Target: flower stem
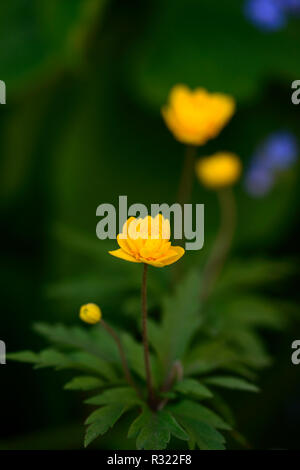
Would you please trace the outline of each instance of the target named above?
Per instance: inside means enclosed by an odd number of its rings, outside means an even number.
[[[139,397],[141,397],[141,395],[140,391],[134,381],[130,372],[130,371],[124,350],[120,339],[116,332],[102,319],[101,322],[102,325],[109,335],[112,337],[116,344],[119,352],[125,377],[127,381],[136,391]]]
[[[143,267],[142,284],[141,294],[142,310],[142,329],[144,352],[144,356],[146,375],[147,384],[148,392],[148,398],[150,407],[154,407],[154,397],[152,381],[151,372],[150,360],[148,339],[147,328],[147,275],[148,265],[144,263]]]
[[[220,227],[209,258],[203,272],[203,280],[201,288],[201,300],[204,301],[208,298],[215,283],[222,269],[227,256],[231,247],[235,229],[236,221],[236,207],[234,195],[231,188],[225,188],[218,191],[218,196],[221,214],[221,220]]]
[[[168,375],[167,376],[165,381],[162,387],[161,388],[161,392],[166,393],[164,392],[168,392],[176,381],[181,381],[183,377],[183,367],[181,361],[177,360],[173,363],[173,364]],[[166,404],[168,403],[169,399],[170,398],[165,398],[161,400],[162,401],[158,404],[157,409],[159,410],[163,409]]]
[[[184,244],[184,225],[183,221],[184,213],[184,204],[189,203],[192,193],[194,175],[194,171],[196,156],[196,147],[191,145],[187,145],[185,151],[184,161],[182,169],[181,174],[177,197],[177,202],[180,204],[182,213],[181,230],[181,239],[178,240],[178,245],[183,246]],[[180,275],[180,265],[175,265],[173,273],[173,281],[174,283],[178,282]]]
[[[189,145],[186,148],[183,167],[182,169],[181,176],[178,193],[177,202],[181,205],[183,210],[184,203],[189,203],[191,198],[193,183],[194,171],[196,152],[196,147]]]

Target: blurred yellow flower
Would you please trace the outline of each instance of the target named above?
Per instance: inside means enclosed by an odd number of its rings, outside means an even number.
[[[130,217],[126,222],[123,227],[122,233],[118,235],[117,239],[120,249],[108,252],[112,255],[125,260],[137,263],[144,263],[152,265],[156,267],[163,267],[172,264],[182,257],[185,251],[181,246],[171,246],[170,237],[170,225],[169,220],[164,218],[160,213],[154,219],[150,216],[143,218]]]
[[[91,324],[95,324],[101,321],[102,313],[100,309],[97,304],[91,303],[83,305],[80,309],[80,313],[79,315],[81,319],[82,320],[87,323]]]
[[[237,181],[241,173],[242,165],[241,167],[241,162],[238,156],[229,152],[219,152],[210,156],[199,159],[196,165],[196,173],[201,183],[207,187],[215,189],[231,185]]]
[[[183,143],[193,145],[203,145],[210,139],[216,137],[234,113],[235,107],[235,103],[233,98],[227,95],[218,93],[210,93],[202,88],[197,88],[193,91],[184,85],[175,85],[169,94],[169,103],[162,108],[162,114],[167,126],[177,140]]]

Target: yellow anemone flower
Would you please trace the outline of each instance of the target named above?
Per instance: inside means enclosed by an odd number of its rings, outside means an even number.
[[[177,140],[183,143],[193,145],[203,145],[210,139],[216,137],[229,120],[233,114],[235,109],[235,103],[233,97],[219,93],[210,93],[202,88],[197,88],[193,91],[184,85],[177,85],[172,88],[169,97],[169,103],[162,108],[162,114],[167,126]]]
[[[120,249],[108,252],[112,255],[125,260],[137,263],[144,263],[152,265],[156,267],[163,267],[172,264],[182,257],[185,251],[181,246],[172,246],[169,240],[170,236],[170,225],[169,220],[164,218],[160,213],[157,216],[153,218],[150,216],[143,218],[130,217],[126,222],[123,227],[122,233],[117,236],[117,238]]]
[[[94,324],[99,323],[102,317],[102,313],[100,309],[97,304],[92,303],[91,303],[83,305],[80,309],[80,311],[79,315],[81,319],[82,320],[87,323],[92,324]]]
[[[200,159],[196,164],[196,173],[201,183],[209,188],[216,189],[234,184],[238,179],[241,173],[241,168],[242,168],[240,160],[238,156],[229,152],[218,152],[211,156]]]

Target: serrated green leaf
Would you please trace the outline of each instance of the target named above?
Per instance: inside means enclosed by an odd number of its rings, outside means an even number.
[[[117,376],[114,370],[111,365],[104,360],[91,354],[79,351],[77,352],[71,353],[68,355],[77,365],[83,369],[85,369],[97,374],[110,381],[114,381],[117,380]]]
[[[80,390],[84,391],[93,390],[101,387],[104,383],[102,380],[96,377],[90,376],[77,376],[79,377],[75,377],[70,381],[66,384],[64,388],[67,390]]]
[[[172,414],[168,413],[168,412],[163,410],[161,413],[163,417],[163,421],[168,427],[170,431],[170,433],[179,439],[184,440],[188,440],[188,436],[184,430],[178,423]]]
[[[198,398],[209,398],[213,396],[209,389],[204,385],[198,382],[197,380],[189,378],[186,378],[179,382],[178,382],[174,388],[174,390],[182,394],[186,395],[190,395],[194,396]]]
[[[52,325],[43,323],[38,323],[33,326],[35,331],[46,338],[51,342],[57,343],[57,344],[70,347],[70,348],[79,349],[96,356],[109,362],[119,362],[120,360],[117,348],[115,343],[111,337],[101,326],[88,330],[78,326],[67,327],[67,326],[60,324],[56,324]]]
[[[142,428],[137,438],[136,445],[138,450],[144,449],[147,450],[161,450],[166,448],[170,440],[170,432],[164,427],[160,428],[159,424],[157,423],[155,418],[153,417],[151,421],[147,422]]]
[[[8,354],[7,357],[13,360],[23,362],[27,362],[35,364],[35,368],[51,367],[60,368],[72,368],[76,369],[79,364],[76,364],[66,355],[57,350],[49,348],[41,351],[40,353],[36,353],[29,351],[23,351],[15,353]]]
[[[208,408],[196,402],[189,400],[184,400],[176,404],[170,404],[167,408],[172,414],[186,416],[184,417],[189,418],[206,423],[218,429],[226,430],[230,430],[231,428],[223,419],[214,412]]]
[[[197,403],[186,400],[174,405],[168,405],[168,409],[188,433],[192,444],[195,441],[200,449],[209,450],[221,450],[225,448],[224,446],[225,440],[223,436],[214,428],[229,430],[230,428],[220,417],[210,410]]]
[[[142,344],[136,341],[132,336],[127,333],[121,333],[121,339],[125,352],[126,356],[130,369],[134,371],[138,376],[144,380],[146,379],[143,348]],[[150,361],[152,372],[153,377],[154,385],[157,385],[159,381],[159,376],[160,372],[157,363],[156,357],[150,352]]]
[[[176,360],[181,359],[186,351],[188,346],[195,331],[201,323],[199,292],[199,286],[200,278],[198,272],[192,270],[179,285],[174,295],[165,298],[163,305],[162,324],[159,330],[153,322],[150,323],[149,334],[149,338],[161,361],[166,369]]]
[[[206,373],[215,370],[228,364],[231,364],[239,361],[239,354],[230,347],[222,340],[206,340],[192,348],[187,354],[183,362],[184,370],[186,375],[197,375]]]
[[[39,360],[39,355],[31,351],[29,351],[25,350],[27,351],[22,351],[11,353],[7,353],[6,355],[7,359],[9,359],[15,361],[29,363],[37,363]]]
[[[123,333],[121,336],[122,343],[125,350],[127,359],[130,367],[139,377],[145,379],[145,366],[144,362],[143,349],[142,345],[132,338],[132,336],[127,333]],[[153,362],[153,358],[151,358],[151,362]]]
[[[117,387],[106,390],[100,394],[93,397],[89,398],[85,401],[86,404],[97,405],[105,405],[110,404],[117,403],[125,405],[134,404],[141,404],[142,402],[140,398],[138,397],[136,392],[133,388],[129,387]]]
[[[68,356],[55,349],[50,348],[48,349],[42,350],[39,354],[39,360],[35,367],[35,368],[54,367],[58,369],[69,368],[73,367],[72,366],[72,362]]]
[[[164,410],[155,413],[145,407],[142,412],[129,428],[128,437],[131,438],[137,437],[137,449],[154,450],[158,450],[165,449],[169,441],[172,434],[179,439],[188,440],[188,436],[172,415],[168,412]]]
[[[142,409],[142,411],[139,415],[131,424],[128,431],[128,437],[129,439],[138,437],[137,436],[146,421],[147,422],[149,414],[149,410],[147,409],[145,405]]]
[[[214,428],[208,424],[201,421],[198,421],[192,418],[188,418],[184,416],[178,416],[178,420],[188,433],[192,442],[196,442],[198,446],[202,450],[225,450],[225,438]]]
[[[211,402],[213,406],[217,413],[219,413],[233,429],[236,425],[236,421],[232,411],[230,407],[220,394],[216,392],[214,392],[214,394],[212,402]]]
[[[228,376],[213,376],[208,378],[207,379],[206,377],[205,382],[215,386],[232,389],[253,392],[258,392],[259,388],[253,384],[250,383],[243,379],[238,377]]]
[[[97,416],[95,420],[91,420],[93,421],[87,429],[85,436],[84,446],[86,447],[94,440],[100,435],[105,434],[118,420],[127,409],[123,405],[114,403],[103,407],[99,410],[97,410]]]
[[[43,350],[39,353],[34,353],[29,351],[25,351],[18,353],[13,353],[7,356],[11,359],[23,362],[34,363],[36,369],[49,367],[53,367],[59,370],[62,369],[70,369],[79,370],[95,374],[111,381],[116,381],[117,379],[116,375],[112,367],[103,360],[90,354],[83,352],[62,353],[61,351],[51,348]]]

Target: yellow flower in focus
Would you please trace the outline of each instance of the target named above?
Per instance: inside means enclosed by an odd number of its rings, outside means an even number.
[[[197,88],[193,91],[184,85],[175,85],[169,94],[169,103],[162,108],[162,114],[167,126],[177,140],[183,143],[193,145],[203,145],[210,139],[216,137],[232,116],[235,109],[235,103],[233,98],[227,95],[219,93],[210,93],[202,88]]]
[[[91,324],[95,324],[101,321],[102,313],[100,309],[97,305],[93,303],[83,305],[80,309],[80,313],[79,315],[81,319],[82,320],[87,323]]]
[[[234,184],[238,179],[241,173],[242,166],[238,156],[229,152],[218,152],[211,156],[200,159],[196,164],[196,173],[201,183],[210,188],[216,189]]]
[[[143,219],[141,218],[130,217],[126,222],[123,227],[122,233],[117,236],[117,238],[120,249],[108,252],[112,255],[125,260],[137,263],[144,263],[152,265],[156,267],[163,267],[172,264],[182,257],[185,251],[181,246],[172,246],[170,240],[170,222],[160,214],[155,217],[148,216]]]

